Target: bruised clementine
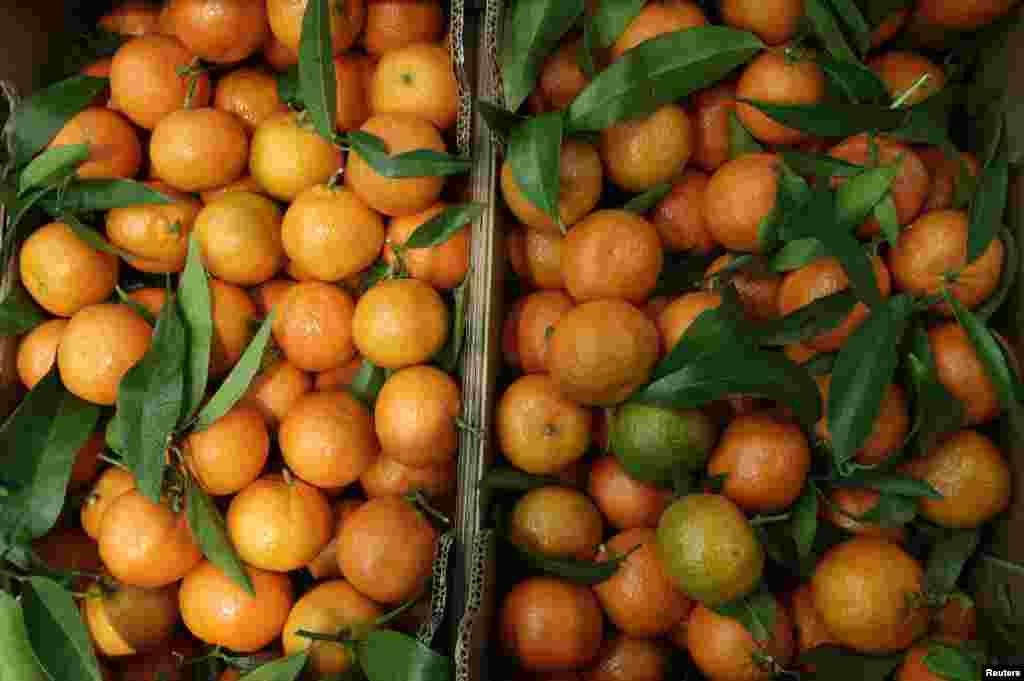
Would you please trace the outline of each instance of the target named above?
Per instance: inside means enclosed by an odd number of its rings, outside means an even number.
[[[439,369],[429,366],[415,366],[400,370],[390,376],[380,390],[374,409],[374,424],[383,454],[411,467],[421,467],[442,465],[453,459],[458,446],[458,435],[456,424],[462,407],[459,387],[451,377]]]
[[[825,514],[834,525],[853,534],[877,537],[897,543],[903,543],[907,534],[903,527],[889,527],[859,519],[877,507],[881,494],[873,489],[856,487],[836,487],[829,497],[830,503]]]
[[[56,316],[71,317],[88,306],[104,302],[113,292],[119,275],[119,262],[116,256],[95,249],[82,239],[66,223],[52,222],[37,229],[22,243],[19,260],[21,281],[34,300],[46,311]]]
[[[580,68],[578,57],[582,44],[581,38],[564,41],[558,49],[547,58],[541,68],[538,87],[543,99],[552,109],[559,110],[567,108],[591,81]]]
[[[190,89],[190,80],[196,80],[190,104],[195,107],[205,106],[210,100],[211,92],[209,76],[203,72],[187,75],[196,57],[175,38],[156,34],[135,38],[126,43],[115,53],[111,67],[110,82],[112,107],[122,112],[140,127],[151,130],[168,114],[185,108]]]
[[[509,522],[509,539],[514,543],[533,552],[552,558],[574,558],[580,560],[592,560],[596,554],[603,538],[604,524],[600,513],[592,501],[580,491],[568,487],[548,486],[531,490],[519,498],[512,510]]]
[[[606,299],[620,299],[639,305],[647,299],[656,286],[663,265],[663,249],[658,232],[651,223],[644,218],[624,210],[604,210],[593,213],[571,229],[563,242],[561,252],[561,267],[568,292],[578,303]]]
[[[346,391],[310,393],[302,397],[288,412],[281,423],[279,434],[279,443],[284,461],[295,474],[309,483],[322,488],[337,488],[354,482],[372,464],[379,452],[371,416],[366,407]]]
[[[562,396],[586,405],[612,406],[621,402],[646,381],[659,357],[660,342],[657,327],[637,308],[622,300],[601,300],[582,304],[567,313],[557,324],[551,337],[548,355],[548,368]]]
[[[969,178],[977,178],[980,171],[978,160],[973,154],[966,152],[957,152],[948,158],[945,150],[939,147],[926,147],[916,152],[933,178],[924,207],[925,212],[954,208],[954,199],[965,200],[971,197],[966,191],[961,198],[961,179],[965,170]]]
[[[792,614],[796,644],[796,652],[802,654],[820,645],[835,645],[836,641],[826,627],[814,603],[814,595],[809,583],[804,583],[791,593],[789,604]]]
[[[250,567],[244,568],[254,586],[255,595],[250,594],[211,563],[205,561],[183,579],[179,592],[179,602],[183,622],[191,633],[200,640],[212,645],[218,645],[239,653],[253,653],[263,648],[280,636],[293,604],[293,590],[287,575],[269,572]]]
[[[520,377],[506,390],[499,402],[496,415],[497,434],[502,452],[512,464],[529,473],[538,474],[550,474],[558,472],[579,459],[585,454],[591,442],[592,414],[589,410],[563,397],[551,377],[543,373]]]
[[[691,102],[691,110],[693,118],[693,148],[692,161],[708,173],[713,172],[730,159],[731,141],[730,114],[736,110],[735,91],[736,84],[734,80],[726,80],[696,93]]]
[[[594,664],[582,674],[584,681],[663,681],[669,664],[667,648],[657,641],[621,636],[605,640]]]
[[[74,144],[88,144],[89,158],[76,169],[79,178],[91,179],[114,178],[131,178],[137,175],[141,167],[143,158],[141,142],[133,126],[118,112],[105,108],[88,108],[71,118],[46,147],[51,149]]]
[[[129,585],[155,589],[170,584],[180,579],[195,567],[202,559],[202,554],[193,537],[184,513],[176,513],[163,504],[155,503],[136,490],[130,490],[120,495],[110,505],[102,517],[98,539],[100,555],[107,569],[114,578]]]
[[[734,287],[747,318],[755,322],[765,322],[776,318],[778,314],[777,302],[778,294],[782,279],[781,275],[770,270],[764,258],[757,258],[748,265],[729,274],[728,280]],[[715,288],[717,276],[720,272],[734,263],[737,258],[731,254],[727,254],[715,259],[705,272],[705,279],[711,288]]]

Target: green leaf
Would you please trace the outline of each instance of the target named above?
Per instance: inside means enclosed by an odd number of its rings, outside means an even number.
[[[977,660],[959,649],[943,643],[934,642],[929,645],[928,651],[923,660],[929,671],[939,677],[951,681],[979,681],[982,677],[981,668]]]
[[[594,54],[597,48],[596,44],[597,40],[595,27],[591,17],[585,17],[583,23],[583,35],[577,50],[576,58],[577,64],[587,79],[591,79],[596,75],[598,68],[594,58]]]
[[[919,454],[927,454],[942,441],[945,436],[962,428],[965,422],[965,416],[963,404],[951,395],[946,387],[939,381],[934,368],[927,365],[912,352],[907,359],[911,380],[914,387],[914,428],[915,444],[914,451]]]
[[[529,201],[548,215],[557,223],[561,225],[559,206],[560,176],[560,159],[564,122],[560,112],[552,112],[529,119],[512,131],[509,140],[507,158],[514,180]]]
[[[186,264],[179,283],[178,302],[188,335],[188,355],[186,379],[186,402],[182,417],[186,420],[191,420],[205,396],[209,376],[209,366],[213,335],[212,306],[208,278],[201,258],[199,244],[193,236],[190,237]]]
[[[300,91],[299,76],[299,66],[296,64],[289,67],[286,71],[275,74],[275,78],[277,86],[277,93],[280,100],[289,106],[295,108],[305,108]]]
[[[892,382],[898,360],[898,349],[914,307],[914,302],[910,297],[902,295],[891,298],[886,304],[874,307],[870,315],[845,344],[839,353],[834,367],[830,386],[827,409],[834,458],[840,470],[853,459],[872,431],[881,408],[882,399]]]
[[[821,42],[830,55],[839,61],[855,62],[858,58],[846,39],[835,15],[827,0],[804,0],[804,14],[812,32]]]
[[[393,156],[389,155],[382,139],[364,131],[349,131],[344,137],[344,141],[351,147],[351,151],[357,154],[372,167],[374,171],[385,177],[392,178],[427,177],[458,175],[468,173],[472,166],[472,160],[456,157],[446,153],[423,149],[406,152]]]
[[[337,109],[336,91],[337,85],[333,57],[331,0],[307,0],[302,23],[298,66],[300,96],[319,134],[331,144],[337,137],[336,121]]]
[[[248,389],[253,379],[260,370],[265,352],[270,339],[275,311],[272,310],[267,316],[235,366],[214,395],[200,412],[195,425],[195,431],[202,431],[208,428],[231,410]]]
[[[894,199],[890,192],[880,200],[873,210],[873,215],[880,225],[881,231],[889,245],[895,247],[898,240],[901,227]]]
[[[439,366],[449,374],[459,373],[466,337],[469,276],[468,274],[460,284],[453,292],[452,332],[438,359]]]
[[[186,510],[188,523],[194,537],[204,556],[223,573],[251,595],[255,596],[255,589],[248,573],[229,537],[223,516],[213,501],[194,479],[187,486],[187,503]]]
[[[623,33],[632,21],[639,15],[647,0],[602,0],[598,5],[591,19],[598,41],[598,45],[602,48],[610,48]]]
[[[852,35],[858,52],[863,55],[870,51],[873,31],[866,18],[857,5],[853,0],[830,0],[835,13],[846,26]]]
[[[853,475],[833,482],[838,486],[865,487],[879,492],[912,498],[926,498],[936,500],[942,499],[942,495],[928,482],[903,474],[891,472],[879,472],[871,470],[862,470]]]
[[[59,216],[66,212],[79,213],[98,212],[140,204],[168,204],[174,202],[158,191],[142,183],[124,179],[89,179],[75,181],[67,188],[42,200],[42,204],[52,215]]]
[[[603,561],[599,562],[566,558],[553,558],[542,555],[512,541],[507,534],[503,534],[508,544],[513,547],[517,555],[532,569],[546,575],[550,575],[582,585],[589,586],[597,585],[613,577],[632,552]]]
[[[652,381],[656,381],[677,371],[705,356],[710,355],[733,342],[737,342],[742,334],[737,319],[737,311],[726,307],[729,301],[723,300],[723,304],[718,307],[701,312],[688,328],[676,344],[656,366],[651,374]]]
[[[498,105],[479,98],[476,103],[478,111],[492,133],[501,139],[505,140],[513,129],[525,121],[527,117],[510,111]]]
[[[940,146],[946,149],[947,154],[957,152],[949,137],[949,124],[952,111],[958,100],[959,89],[948,84],[943,90],[920,103],[905,109],[896,109],[892,111],[903,111],[907,117],[901,124],[890,132],[890,136],[901,141],[913,143]]]
[[[479,484],[480,489],[490,492],[514,492],[523,493],[544,487],[555,486],[566,487],[567,483],[562,479],[552,476],[533,475],[511,466],[496,465],[488,467],[487,471]]]
[[[773,119],[787,126],[821,137],[850,137],[869,130],[884,131],[892,130],[903,124],[908,115],[906,111],[896,110],[878,105],[847,103],[820,103],[812,105],[786,105],[740,99],[744,102],[758,109]]]
[[[90,154],[90,148],[88,144],[75,144],[61,146],[47,150],[31,161],[20,174],[18,196],[22,197],[31,190],[51,185],[72,175],[82,163],[88,159]]]
[[[836,220],[840,229],[854,230],[871,215],[880,201],[889,194],[900,167],[896,165],[868,169],[854,177],[847,179],[836,191]]]
[[[109,79],[78,75],[56,83],[24,99],[13,112],[3,131],[15,166],[21,166],[27,163],[52,140],[70,119],[86,108],[105,90],[109,83]]]
[[[802,364],[800,366],[812,376],[816,377],[831,374],[833,370],[837,353],[819,353]]]
[[[48,677],[42,668],[30,644],[20,604],[13,595],[0,589],[0,657],[3,661],[2,680],[7,681],[47,681]]]
[[[988,321],[1004,304],[1013,290],[1019,274],[1021,265],[1020,252],[1014,232],[1004,226],[999,234],[1004,246],[1004,260],[999,285],[996,291],[974,311],[975,316],[984,321]]]
[[[859,62],[842,61],[823,56],[818,58],[817,63],[833,85],[843,94],[848,101],[855,103],[878,103],[887,102],[889,98],[885,85],[876,73]],[[836,1],[849,2],[849,0],[832,0]]]
[[[181,416],[184,399],[184,376],[187,347],[187,336],[175,299],[168,293],[155,328],[151,346],[143,358],[126,373],[119,386],[117,402],[117,412],[123,432],[125,464],[134,475],[140,492],[155,503],[160,499],[166,461],[166,450]]]
[[[380,391],[388,377],[388,371],[376,365],[364,357],[361,366],[348,387],[349,392],[368,407],[372,408]]]
[[[584,0],[517,0],[508,11],[508,19],[499,56],[501,66],[505,103],[509,110],[517,111],[535,88],[543,61],[555,50],[560,40],[577,21],[584,11]]]
[[[1002,405],[1005,409],[1013,411],[1021,409],[1015,394],[1017,381],[999,342],[989,328],[969,310],[963,307],[959,300],[946,289],[942,293],[951,306],[957,320],[964,329],[977,355],[984,367],[986,373],[995,385]]]
[[[742,123],[737,116],[734,110],[730,110],[728,114],[729,134],[729,156],[730,160],[735,159],[747,154],[763,152],[764,148]]]
[[[451,681],[454,675],[451,661],[435,652],[430,648],[405,634],[394,631],[378,629],[372,631],[363,639],[357,642],[357,651],[360,664],[369,681]]]
[[[103,681],[90,637],[70,592],[51,580],[43,577],[31,577],[26,581],[22,596],[22,605],[25,625],[29,639],[40,663],[50,677],[64,681]]]
[[[951,530],[931,548],[926,565],[926,585],[929,594],[945,596],[955,591],[957,583],[968,561],[975,553],[980,545],[981,536],[979,529],[967,529],[963,530]]]
[[[677,101],[695,91],[715,83],[749,60],[765,46],[754,34],[720,26],[704,26],[682,31],[667,33],[638,45],[598,75],[580,94],[567,110],[569,129],[575,131],[604,129],[620,121],[641,117],[653,112],[665,104]]]
[[[770,640],[774,631],[777,614],[777,603],[775,597],[769,592],[762,588],[747,596],[736,601],[716,606],[712,608],[717,614],[737,620],[746,628],[756,642],[766,643]]]
[[[778,352],[760,351],[741,344],[736,344],[699,358],[680,369],[639,389],[629,400],[638,402],[656,404],[682,409],[699,407],[732,394],[742,394],[775,399],[792,408],[802,422],[810,428],[819,419],[821,412],[820,395],[813,379],[799,366]]]
[[[857,653],[843,647],[830,645],[821,645],[805,652],[800,655],[797,662],[802,669],[811,670],[801,675],[801,679],[807,678],[813,681],[835,681],[839,679],[856,679],[860,681],[883,681],[900,665],[906,655],[902,652],[889,655],[868,655]]]
[[[66,213],[60,218],[74,232],[77,237],[88,244],[94,250],[116,256],[130,262],[138,257],[112,245],[105,239],[96,230],[82,222],[78,217],[70,213]]]
[[[418,226],[411,236],[403,245],[406,249],[430,248],[444,244],[453,236],[482,215],[486,207],[480,203],[466,203],[448,207],[436,216]]]
[[[246,681],[296,681],[306,665],[309,657],[309,651],[305,651],[283,658],[277,659],[262,665],[240,677]]]
[[[1009,163],[1004,147],[984,169],[979,180],[977,191],[971,204],[967,251],[967,264],[972,263],[983,254],[1003,226],[1002,222],[1007,203],[1009,183]]]
[[[663,199],[671,193],[674,185],[670,182],[666,182],[655,186],[643,193],[635,196],[623,206],[624,210],[640,215],[644,215],[655,208]]]
[[[866,167],[827,155],[808,153],[793,149],[787,149],[780,152],[781,157],[787,166],[800,175],[807,176],[815,176],[820,178],[843,177],[850,177],[858,175],[864,171]]]
[[[902,527],[914,520],[918,511],[918,498],[889,493],[881,493],[875,506],[856,518],[861,522],[882,527]]]
[[[792,528],[793,538],[799,556],[803,558],[810,555],[817,531],[818,505],[818,491],[814,481],[808,481],[807,485],[799,498],[795,503],[792,510]]]
[[[878,307],[882,301],[872,262],[862,245],[850,230],[836,224],[838,211],[835,205],[835,195],[826,189],[816,189],[810,199],[789,215],[780,230],[786,238],[798,238],[815,237],[822,243],[826,250],[840,262],[849,279],[851,288],[860,300],[873,307]]]
[[[47,317],[21,285],[13,283],[0,303],[0,336],[15,336],[27,333],[46,321]]]
[[[129,297],[129,293],[123,290],[120,285],[116,285],[115,289],[118,299],[121,303],[130,307],[137,314],[142,317],[145,321],[151,325],[155,325],[157,319],[148,309],[138,302]]]
[[[893,14],[903,9],[910,7],[914,4],[914,0],[866,0],[860,4],[864,11],[866,18],[871,26],[876,28]]]
[[[774,254],[769,261],[769,268],[776,272],[787,272],[799,269],[823,257],[827,257],[828,253],[818,239],[810,237],[790,241]]]
[[[25,400],[0,428],[0,441],[6,451],[15,455],[7,457],[7,468],[2,479],[15,488],[4,501],[20,518],[33,539],[44,535],[54,526],[63,507],[70,475],[79,451],[96,429],[100,414],[99,406],[86,402],[65,390],[54,367],[36,386]]]
[[[760,325],[757,330],[758,335],[757,340],[759,344],[769,346],[783,346],[795,343],[799,343],[835,329],[847,318],[857,301],[853,292],[847,289],[818,299],[786,316]]]

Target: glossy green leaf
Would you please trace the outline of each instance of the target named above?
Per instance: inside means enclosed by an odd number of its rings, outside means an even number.
[[[931,548],[926,565],[926,587],[929,594],[944,596],[954,592],[958,581],[967,563],[979,548],[981,537],[979,529],[965,529],[963,530],[950,530]]]
[[[124,179],[90,179],[74,181],[69,187],[47,197],[40,202],[54,217],[68,212],[77,214],[82,213],[106,211],[112,209],[141,204],[166,204],[174,202],[158,191],[142,183]]]
[[[115,285],[115,292],[120,303],[128,306],[148,323],[152,326],[156,324],[157,318],[143,305],[130,297],[129,293],[122,289],[120,285]]]
[[[878,498],[876,505],[856,518],[859,522],[886,528],[904,527],[916,518],[918,511],[918,498],[884,492]]]
[[[6,210],[4,230],[0,244],[0,250],[5,252],[26,237],[30,228],[37,226],[36,221],[27,221],[25,218],[32,214],[46,199],[57,191],[57,187],[48,187],[28,192],[25,197],[19,199],[13,189],[9,187],[10,193],[4,192],[3,205]],[[0,183],[0,188],[6,186]]]
[[[364,357],[361,367],[348,387],[350,393],[371,409],[388,376],[387,370],[377,366]]]
[[[667,182],[655,186],[645,192],[634,197],[623,206],[624,210],[640,215],[645,215],[656,207],[664,198],[670,194],[673,188],[673,183]]]
[[[501,66],[505,103],[510,111],[517,111],[535,88],[543,61],[554,51],[560,40],[576,22],[584,11],[584,0],[517,0],[508,11],[508,18],[499,55]]]
[[[799,365],[813,377],[828,375],[832,373],[837,355],[839,353],[817,353],[814,357]]]
[[[34,94],[22,101],[12,114],[4,128],[4,133],[13,163],[19,167],[27,163],[52,140],[70,119],[90,105],[109,84],[109,79],[78,75],[56,83]]]
[[[914,0],[863,0],[861,4],[865,17],[871,26],[876,28],[893,14],[903,9],[910,7],[914,4]]]
[[[527,119],[527,117],[510,111],[501,106],[479,98],[476,103],[478,111],[492,133],[501,139],[506,140],[511,131]]]
[[[765,46],[754,34],[720,26],[705,26],[682,31],[667,33],[640,44],[599,74],[580,94],[567,110],[567,125],[570,130],[601,130],[621,121],[650,114],[664,104],[677,101],[695,91],[715,83],[749,60]]]
[[[934,642],[929,645],[928,651],[924,657],[923,662],[931,673],[943,679],[950,681],[979,681],[982,677],[981,667],[975,659],[958,648],[939,642]]]
[[[1003,226],[999,235],[1004,247],[1004,260],[999,285],[996,291],[978,307],[974,311],[975,316],[984,321],[989,320],[1004,304],[1012,292],[1019,276],[1021,265],[1021,256],[1017,241],[1013,231]]]
[[[407,249],[429,248],[443,244],[483,214],[485,207],[482,203],[466,203],[448,207],[436,216],[419,225],[403,246]]]
[[[490,492],[513,492],[524,493],[536,489],[552,486],[567,486],[566,481],[554,476],[533,475],[511,466],[490,466],[479,484],[480,489]]]
[[[90,637],[71,593],[52,580],[42,577],[31,577],[26,583],[22,595],[22,606],[25,625],[31,645],[40,663],[50,678],[65,681],[103,681]]]
[[[3,661],[3,667],[0,671],[0,678],[4,681],[48,681],[48,677],[42,668],[30,644],[20,604],[13,595],[0,589],[0,657]]]
[[[852,62],[857,61],[858,57],[849,44],[830,5],[828,0],[804,0],[804,15],[813,33],[821,42],[830,55],[838,60]]]
[[[793,506],[791,524],[794,542],[797,548],[798,555],[802,558],[811,554],[818,526],[818,491],[814,481],[808,481],[801,495]]]
[[[639,15],[645,4],[646,0],[602,0],[597,3],[597,8],[591,20],[595,28],[599,46],[603,48],[610,48],[622,34],[633,20]]]
[[[833,370],[828,399],[827,410],[834,459],[840,470],[850,462],[871,433],[881,408],[882,399],[892,382],[898,360],[899,346],[914,308],[914,302],[910,297],[901,295],[891,298],[886,304],[875,306],[868,317],[840,350]]]
[[[899,172],[899,167],[895,165],[868,169],[854,177],[848,178],[836,191],[836,218],[839,228],[853,231],[866,219],[871,216],[876,206],[889,194],[895,179]]]
[[[827,257],[828,253],[820,241],[813,237],[791,240],[773,255],[769,261],[769,268],[776,272],[787,272],[799,269],[823,257]]]
[[[848,29],[853,39],[854,44],[858,53],[864,55],[870,50],[873,31],[862,11],[853,0],[830,0],[832,6],[840,20]]]
[[[683,335],[655,367],[651,376],[652,382],[668,376],[703,357],[718,351],[723,347],[738,341],[742,333],[737,322],[737,312],[726,307],[728,301],[723,301],[723,305],[701,312],[688,327]]]
[[[205,430],[230,411],[246,392],[262,366],[264,355],[270,339],[275,312],[271,311],[261,324],[259,329],[235,366],[214,395],[200,412],[195,427],[197,431]]]
[[[822,178],[841,177],[852,177],[863,172],[865,167],[837,158],[828,155],[808,153],[794,149],[785,149],[780,154],[787,166],[800,175],[805,176],[814,176]]]
[[[777,603],[774,596],[762,588],[749,595],[732,602],[723,604],[712,608],[717,614],[735,619],[743,625],[757,642],[766,642],[770,640],[775,629],[775,624],[777,616]]]
[[[926,498],[936,500],[941,499],[942,495],[929,483],[905,474],[890,472],[879,472],[871,470],[863,470],[841,480],[835,481],[835,484],[842,486],[865,487],[879,492],[912,498]]]
[[[907,362],[912,384],[914,388],[914,425],[915,451],[919,454],[927,454],[949,434],[957,431],[965,425],[965,414],[963,404],[951,394],[945,386],[939,381],[934,369],[928,365],[912,352],[907,358]]]
[[[576,57],[576,62],[582,72],[587,79],[592,79],[598,73],[598,66],[595,60],[594,55],[597,48],[597,44],[596,30],[593,22],[589,17],[584,19],[583,24],[583,35],[578,47]]]
[[[141,360],[126,373],[119,386],[117,402],[118,417],[123,430],[125,464],[135,477],[139,491],[154,502],[160,501],[166,460],[166,451],[181,416],[184,403],[184,377],[187,349],[187,334],[174,297],[168,294],[154,331],[150,349]]]
[[[66,212],[61,218],[77,236],[95,250],[122,258],[129,262],[135,260],[137,256],[112,245],[95,229],[83,222],[73,214]]]
[[[944,147],[948,153],[956,153],[956,148],[952,145],[949,135],[950,119],[957,102],[958,89],[948,84],[943,90],[920,103],[905,109],[892,110],[904,112],[906,117],[900,125],[890,131],[890,136],[901,141],[919,144],[925,144]]]
[[[801,668],[809,670],[806,675],[801,674],[801,679],[807,678],[813,681],[832,681],[852,679],[859,681],[883,681],[900,665],[906,655],[902,652],[889,655],[869,655],[857,653],[849,649],[831,645],[822,645],[802,653],[797,661]]]
[[[552,112],[529,119],[512,131],[509,140],[507,158],[514,180],[525,196],[533,205],[542,210],[557,223],[561,224],[559,208],[560,174],[560,158],[564,127],[564,122],[560,112]]]
[[[30,162],[20,174],[18,196],[22,197],[30,190],[48,186],[73,174],[81,164],[89,158],[90,148],[88,144],[74,144],[56,147],[45,151]]]
[[[532,569],[544,574],[553,576],[585,586],[593,586],[608,580],[616,574],[621,566],[630,555],[631,551],[623,555],[599,562],[567,558],[554,558],[542,555],[523,546],[517,544],[505,533],[506,541],[514,548],[517,555]]]
[[[758,341],[761,345],[772,346],[782,346],[805,341],[832,330],[839,326],[848,316],[857,302],[856,296],[848,289],[818,299],[786,316],[770,321],[758,326]]]
[[[811,105],[786,105],[750,100],[741,100],[760,110],[773,119],[787,126],[821,137],[848,137],[870,130],[885,131],[892,130],[902,125],[907,118],[907,113],[879,105],[846,103],[822,103]]]
[[[971,205],[967,250],[967,262],[972,263],[983,254],[1003,226],[1003,216],[1006,208],[1009,185],[1009,162],[1004,148],[984,169],[979,180],[978,187]]]
[[[47,320],[47,316],[20,284],[12,284],[3,298],[0,302],[0,337],[21,335],[30,331]]]
[[[248,593],[255,596],[255,589],[248,573],[229,537],[224,518],[214,502],[195,480],[189,482],[186,493],[186,515],[191,532],[203,554],[212,564]]]
[[[729,156],[730,160],[735,159],[747,154],[763,152],[764,148],[742,123],[737,116],[734,110],[730,110],[728,114],[729,132]]]
[[[369,681],[452,681],[454,674],[451,661],[418,641],[404,634],[394,631],[379,629],[370,632],[365,638],[357,642],[357,651],[360,664]]]
[[[1016,378],[999,342],[984,322],[964,307],[957,298],[945,290],[944,297],[951,306],[957,320],[963,328],[985,369],[986,373],[995,385],[1000,401],[1004,408],[1011,411],[1020,409],[1016,394]]]
[[[319,134],[327,141],[333,143],[337,137],[336,118],[337,105],[336,94],[337,84],[333,59],[331,0],[308,0],[305,4],[298,58],[299,90],[303,102]]]
[[[287,105],[293,108],[305,108],[301,95],[299,81],[300,77],[299,72],[299,66],[296,64],[291,66],[285,71],[276,73],[275,76],[278,98]]]
[[[901,228],[895,202],[891,193],[885,196],[877,203],[872,211],[875,219],[878,221],[882,233],[889,244],[894,247],[898,240]]]
[[[393,156],[388,154],[385,143],[379,138],[364,131],[351,131],[345,134],[344,140],[350,147],[352,153],[356,153],[380,175],[391,178],[428,177],[458,175],[468,173],[472,166],[472,160],[453,156],[446,153],[423,149],[406,152]]]
[[[876,73],[858,61],[843,61],[823,56],[818,58],[817,62],[829,80],[844,96],[848,101],[856,103],[878,103],[887,102],[889,97],[884,83]],[[849,2],[849,0],[833,0],[833,2]]]
[[[205,396],[209,377],[209,368],[213,339],[212,307],[208,277],[202,262],[199,245],[194,237],[190,237],[186,265],[179,282],[178,302],[188,335],[188,355],[186,379],[186,401],[183,413],[184,419],[189,420],[196,412]]]
[[[243,675],[241,679],[248,681],[296,681],[299,677],[307,663],[309,655],[308,650],[268,662]]]

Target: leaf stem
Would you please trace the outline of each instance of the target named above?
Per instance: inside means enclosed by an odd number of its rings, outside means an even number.
[[[445,527],[450,527],[452,522],[446,515],[431,505],[424,494],[420,489],[405,495],[406,501],[413,504],[435,521]]]
[[[749,521],[752,526],[760,526],[780,522],[787,520],[791,517],[791,513],[783,513],[783,514],[763,516],[758,516],[753,518]]]
[[[391,611],[377,618],[374,622],[374,627],[385,627],[406,612],[411,609],[419,602],[419,598],[412,598]]]
[[[907,89],[896,98],[890,108],[897,109],[903,106],[907,101],[912,96],[922,87],[927,83],[930,78],[930,74],[924,74]]]

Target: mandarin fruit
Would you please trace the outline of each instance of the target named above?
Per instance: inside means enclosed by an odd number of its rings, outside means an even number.
[[[558,208],[561,223],[567,227],[571,227],[592,211],[599,202],[604,182],[604,171],[599,153],[591,144],[575,140],[565,140],[561,147],[559,167],[559,185]],[[519,181],[515,176],[511,165],[506,158],[500,170],[500,185],[502,196],[509,208],[518,220],[528,227],[557,233],[560,229],[554,219],[534,203],[524,194]]]
[[[342,168],[342,159],[340,150],[322,138],[299,114],[290,112],[273,115],[263,121],[255,131],[250,146],[249,171],[267,193],[278,200],[290,202],[309,187],[325,183]]]
[[[378,366],[391,369],[397,369],[427,362],[444,346],[449,334],[449,311],[439,293],[427,283],[414,279],[393,279],[381,282],[374,286],[358,300],[352,320],[352,332],[355,345],[361,355]]]
[[[57,352],[57,364],[62,382],[69,391],[87,401],[106,406],[116,404],[120,380],[150,349],[152,330],[151,326],[128,305],[103,304],[87,307],[74,315],[66,327]]]
[[[191,90],[191,106],[204,107],[210,102],[211,91],[209,76],[201,70],[190,76],[196,57],[174,37],[159,35],[147,35],[129,40],[115,53],[111,67],[110,82],[112,108],[117,109],[142,128],[153,130],[166,115],[185,108]]]
[[[81,238],[66,223],[52,222],[37,229],[22,243],[19,260],[21,281],[34,300],[46,311],[56,316],[71,317],[88,306],[104,302],[113,292],[119,275],[119,262],[116,256],[97,250]]]
[[[548,486],[531,490],[518,499],[512,510],[509,522],[509,537],[512,542],[532,552],[551,558],[572,558],[580,560],[590,560],[594,558],[603,539],[604,523],[599,510],[587,496],[578,490],[557,486]]]
[[[458,447],[458,432],[456,426],[462,407],[459,386],[452,377],[435,367],[422,365],[401,369],[390,376],[381,388],[374,407],[374,425],[383,454],[401,463],[415,468],[441,465],[453,459]]]
[[[276,114],[288,112],[288,107],[280,98],[277,87],[277,82],[272,74],[263,69],[254,67],[243,67],[226,74],[217,83],[214,94],[213,106],[220,110],[233,114],[238,117],[251,133],[255,131],[263,121]]]
[[[111,209],[106,216],[105,229],[107,237],[111,244],[136,257],[125,260],[134,268],[145,272],[158,273],[180,272],[184,269],[188,250],[188,241],[196,219],[202,208],[202,204],[194,198],[159,182],[153,182],[148,185],[173,201],[167,204],[141,204]]]
[[[780,51],[767,51],[762,53],[746,66],[737,84],[736,95],[739,100],[753,100],[769,104],[788,105],[815,105],[823,99],[826,89],[826,79],[820,67],[812,60],[806,57],[792,58]],[[740,101],[735,108],[740,121],[755,138],[767,144],[790,145],[806,140],[806,133],[781,124],[750,104]]]
[[[639,193],[672,179],[681,174],[693,151],[693,125],[684,109],[673,103],[660,108],[646,117],[618,123],[602,131],[601,155],[610,179],[619,187],[630,192]]]
[[[76,168],[77,177],[88,179],[131,178],[137,175],[142,165],[143,157],[142,146],[134,127],[118,112],[104,108],[88,108],[72,117],[49,143],[47,150],[74,144],[88,144],[88,159]]]
[[[579,303],[604,299],[622,299],[637,305],[642,304],[656,287],[663,263],[663,250],[658,232],[651,223],[644,218],[624,210],[602,210],[591,214],[572,228],[563,242],[561,252],[561,268],[568,293]]]
[[[269,455],[270,439],[263,416],[256,408],[242,404],[233,408],[204,430],[192,432],[184,441],[182,450],[188,470],[208,494],[219,496],[237,493],[257,479],[265,466]]]
[[[342,366],[355,355],[353,340],[353,319],[356,308],[350,295],[342,289],[331,284],[314,281],[298,283],[289,289],[277,310],[273,325],[273,333],[275,340],[289,362],[298,368],[307,371],[324,371]]]

